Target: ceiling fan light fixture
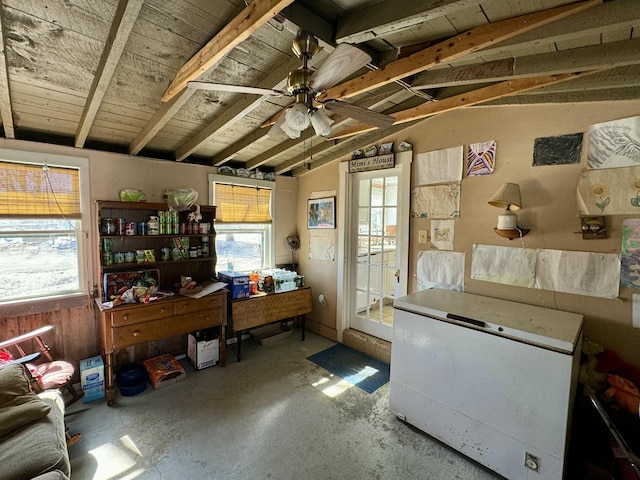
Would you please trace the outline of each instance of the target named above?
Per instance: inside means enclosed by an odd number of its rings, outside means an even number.
[[[320,136],[328,136],[331,130],[331,126],[334,122],[334,120],[328,117],[325,113],[318,109],[314,109],[310,116],[310,120],[316,134]]]
[[[286,120],[285,124],[291,129],[301,131],[306,129],[309,125],[309,121],[308,108],[305,104],[301,103],[297,103],[285,112]]]
[[[301,132],[301,130],[294,129],[290,127],[286,121],[280,125],[280,128],[289,138],[294,139],[300,138]]]

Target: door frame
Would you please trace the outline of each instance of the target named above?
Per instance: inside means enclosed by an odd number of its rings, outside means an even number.
[[[345,290],[348,285],[353,285],[356,279],[351,277],[354,269],[348,267],[348,260],[355,259],[354,246],[355,242],[350,241],[353,230],[350,226],[358,219],[353,219],[352,208],[353,191],[351,180],[351,175],[348,171],[348,162],[341,162],[339,166],[339,189],[338,193],[339,203],[337,211],[338,243],[337,305],[336,320],[337,342],[342,342],[343,331],[351,327],[350,316],[353,309],[350,295],[346,294]],[[400,254],[398,259],[399,275],[399,295],[406,295],[408,286],[408,262],[410,201],[411,165],[413,156],[411,151],[396,153],[396,165],[395,169],[399,169],[398,216],[397,236],[400,240]]]

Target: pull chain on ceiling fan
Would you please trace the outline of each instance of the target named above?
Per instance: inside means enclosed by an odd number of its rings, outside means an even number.
[[[273,137],[284,132],[291,138],[299,138],[301,133],[311,124],[316,134],[322,136],[328,136],[333,122],[316,104],[329,111],[381,128],[390,127],[395,120],[393,117],[335,99],[331,99],[320,102],[316,99],[320,93],[334,86],[372,61],[371,57],[356,47],[349,44],[340,44],[316,71],[309,70],[308,63],[320,49],[317,39],[309,33],[302,32],[293,40],[292,51],[302,62],[302,67],[289,73],[287,81],[287,91],[246,86],[221,84],[201,81],[191,81],[186,84],[190,88],[274,96],[287,96],[295,98],[295,103],[280,116],[269,132]]]

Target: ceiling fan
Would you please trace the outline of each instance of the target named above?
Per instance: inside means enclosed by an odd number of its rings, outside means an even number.
[[[286,91],[237,85],[232,85],[199,81],[191,81],[186,84],[188,88],[274,96],[287,96],[295,98],[295,103],[279,116],[269,133],[275,136],[284,132],[291,138],[299,138],[302,131],[311,124],[317,135],[328,136],[333,122],[318,106],[335,113],[381,128],[386,128],[394,123],[394,117],[335,99],[330,99],[320,102],[317,98],[320,93],[334,86],[372,61],[371,57],[356,47],[349,44],[340,44],[317,70],[313,71],[308,67],[309,61],[320,49],[317,39],[311,33],[299,32],[292,45],[292,51],[303,63],[301,68],[291,71],[288,76]]]

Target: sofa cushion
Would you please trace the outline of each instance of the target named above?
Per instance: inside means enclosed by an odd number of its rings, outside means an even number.
[[[0,480],[29,480],[49,472],[60,472],[63,476],[57,473],[58,477],[52,478],[63,478],[70,477],[70,465],[66,443],[64,416],[64,404],[61,394],[57,391],[47,391],[38,395],[39,399],[49,406],[51,410],[46,417],[15,430],[0,438]],[[53,477],[43,477],[48,479]]]
[[[12,431],[44,418],[50,412],[52,407],[40,399],[30,388],[30,376],[21,364],[11,364],[0,370],[0,438]]]

